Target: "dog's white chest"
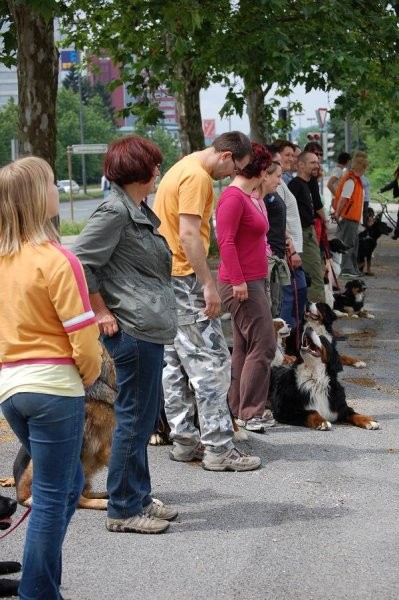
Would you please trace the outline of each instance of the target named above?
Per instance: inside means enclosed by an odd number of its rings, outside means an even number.
[[[326,372],[325,366],[321,364],[319,369],[311,371],[303,364],[298,366],[296,376],[298,389],[307,395],[308,401],[305,405],[305,410],[315,410],[328,421],[333,422],[337,420],[337,413],[331,411],[329,401],[330,387],[329,378]]]

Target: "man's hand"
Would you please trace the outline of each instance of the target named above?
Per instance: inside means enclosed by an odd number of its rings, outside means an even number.
[[[220,315],[221,309],[221,300],[219,295],[216,289],[214,282],[209,283],[204,285],[203,292],[206,305],[204,310],[204,314],[207,318],[212,319]]]
[[[237,299],[241,302],[242,302],[248,299],[248,291],[246,282],[241,283],[241,284],[232,286],[233,292],[233,297]]]

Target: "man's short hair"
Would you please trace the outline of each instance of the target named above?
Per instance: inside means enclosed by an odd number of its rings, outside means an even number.
[[[353,156],[351,164],[351,168],[354,170],[365,169],[368,167],[368,157],[366,152],[362,151],[357,151]]]
[[[298,163],[300,162],[304,164],[307,162],[307,157],[309,154],[313,154],[313,152],[311,151],[305,150],[299,154],[297,159]]]
[[[337,162],[344,165],[348,163],[351,159],[351,154],[347,152],[341,152],[338,156],[338,158]]]
[[[323,149],[320,143],[316,141],[311,141],[307,143],[304,148],[304,151],[311,152],[323,152]]]
[[[224,152],[228,151],[232,153],[233,158],[238,159],[242,159],[249,155],[252,159],[252,148],[250,139],[244,134],[238,131],[233,131],[229,132],[226,132],[215,138],[211,145],[214,148],[216,152]]]
[[[280,152],[286,148],[286,147],[290,147],[291,149],[295,151],[296,147],[296,145],[290,141],[288,140],[279,138],[273,141],[273,145],[277,146],[277,151]]]

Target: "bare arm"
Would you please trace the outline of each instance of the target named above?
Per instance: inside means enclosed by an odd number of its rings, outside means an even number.
[[[204,287],[204,295],[206,306],[204,313],[208,318],[212,319],[220,314],[221,306],[221,301],[216,286],[207,262],[204,246],[200,234],[201,219],[198,215],[181,214],[179,218],[179,227],[180,241],[188,261],[194,270],[197,277]]]
[[[336,176],[331,176],[328,181],[327,183],[327,187],[330,191],[333,197],[334,197],[338,186],[339,180]]]
[[[338,202],[336,209],[335,214],[336,219],[338,219],[340,215],[342,209],[345,203],[348,199],[343,196],[342,195]]]

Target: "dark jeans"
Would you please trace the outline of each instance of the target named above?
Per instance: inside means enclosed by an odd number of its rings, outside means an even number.
[[[19,598],[26,600],[61,600],[59,589],[61,580],[62,558],[62,546],[69,522],[74,512],[83,488],[84,479],[80,461],[84,421],[84,397],[68,397],[37,393],[17,393],[2,403],[2,411],[9,424],[32,459],[34,467],[32,486],[32,508],[27,529],[23,558],[22,575],[19,590]]]
[[[163,345],[140,340],[122,331],[111,337],[102,336],[102,340],[107,350],[114,361],[116,372],[117,394],[114,407],[116,422],[112,444],[107,483],[107,490],[109,494],[108,513],[109,518],[125,519],[143,512],[143,508],[151,502],[151,485],[147,452],[148,442],[157,425],[160,411],[162,392],[162,375],[164,352]]]
[[[299,316],[299,322],[301,322],[304,314],[307,298],[307,288],[304,270],[300,267],[294,270],[295,279],[297,294],[297,298],[296,300],[293,284],[289,285],[283,286],[282,291],[282,300],[280,313],[280,317],[286,321],[293,330],[297,327],[297,311]]]

